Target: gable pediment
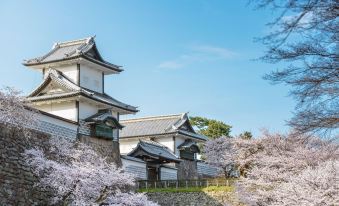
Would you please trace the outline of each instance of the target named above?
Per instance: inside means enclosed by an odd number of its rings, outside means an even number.
[[[62,73],[52,69],[50,69],[45,79],[28,97],[34,97],[47,95],[60,94],[71,92],[79,91],[81,89],[80,88],[64,76],[63,77]]]
[[[98,60],[99,61],[104,61],[96,47],[95,43],[94,46],[85,54],[93,58],[94,59]]]
[[[188,118],[178,129],[181,130],[189,132],[195,133],[195,132],[190,123],[189,122]]]
[[[51,81],[35,96],[51,95],[56,94],[60,94],[68,92],[72,92],[68,89],[63,87],[56,83],[52,81]]]

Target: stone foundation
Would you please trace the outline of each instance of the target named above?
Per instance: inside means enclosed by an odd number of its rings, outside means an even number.
[[[181,162],[177,164],[178,172],[177,170],[178,180],[192,179],[196,179],[198,178],[197,163],[196,161],[186,160],[182,159],[182,161]]]
[[[156,192],[154,193],[147,193],[148,198],[152,201],[157,203],[161,206],[226,206],[224,205],[231,206],[240,206],[245,205],[238,201],[235,193],[231,192],[177,192],[173,193],[167,192]]]
[[[83,135],[79,135],[78,140],[79,138],[80,142],[84,143],[90,146],[96,151],[104,157],[107,161],[114,162],[118,167],[122,166],[122,164],[120,156],[119,142],[115,141],[113,141],[110,139],[106,139],[94,137],[87,136]]]
[[[7,128],[0,124],[0,201],[1,205],[48,205],[48,200],[51,193],[38,187],[34,187],[34,185],[38,180],[36,176],[32,172],[31,168],[24,161],[22,154],[26,149],[36,146],[48,149],[48,139],[50,136],[44,133],[35,131],[31,133],[31,137],[27,140],[22,131],[12,128]]]
[[[44,150],[49,150],[49,141],[50,135],[34,130],[32,130],[29,138],[26,138],[24,133],[17,129],[5,126],[0,124],[0,205],[13,205],[17,206],[36,205],[49,205],[49,200],[52,195],[52,191],[47,191],[33,185],[38,182],[38,178],[33,173],[30,167],[24,160],[22,153],[27,149],[34,147],[38,147]],[[105,157],[106,157],[108,161],[113,161],[120,166],[121,162],[119,148],[119,143],[109,140],[88,137],[80,137],[80,141],[90,145],[98,152]]]

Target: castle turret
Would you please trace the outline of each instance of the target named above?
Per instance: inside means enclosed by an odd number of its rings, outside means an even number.
[[[34,107],[42,111],[74,121],[80,124],[84,123],[92,128],[91,132],[96,136],[111,137],[118,137],[118,129],[122,129],[118,121],[120,115],[129,114],[133,114],[138,111],[136,107],[121,102],[111,97],[105,93],[105,75],[118,74],[123,71],[120,66],[105,61],[101,56],[97,48],[93,37],[71,41],[56,43],[48,53],[40,57],[24,61],[24,65],[32,69],[42,72],[43,80],[39,86],[26,97],[32,103]],[[112,129],[116,131],[112,133]]]

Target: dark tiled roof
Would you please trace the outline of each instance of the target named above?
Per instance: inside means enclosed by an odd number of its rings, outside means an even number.
[[[139,142],[136,148],[128,154],[126,155],[131,156],[133,156],[138,150],[142,150],[146,153],[150,155],[150,156],[157,157],[168,160],[176,162],[180,162],[179,158],[173,153],[170,149],[163,145],[154,141],[139,140]]]
[[[29,60],[25,60],[23,64],[27,66],[30,66],[43,64],[68,60],[79,58],[81,57],[95,63],[99,64],[116,72],[124,71],[118,66],[105,61],[101,56],[98,51],[95,44],[94,37],[90,37],[88,38],[82,39],[64,42],[57,43],[53,46],[51,51],[44,55],[40,57],[34,58]]]
[[[194,132],[193,127],[189,131],[179,128],[185,124],[190,125],[187,114],[183,112],[183,114],[160,116],[141,118],[125,120],[121,120],[120,123],[125,126],[122,130],[120,134],[121,139],[122,138],[137,137],[148,136],[163,135],[168,134],[177,133],[201,140],[208,140],[205,136],[198,134]]]
[[[174,125],[181,119],[181,114],[179,115],[172,115],[155,117],[126,120],[122,120],[120,121],[125,127],[125,128],[121,133],[121,137],[138,136],[142,136],[156,134],[161,134],[175,132],[175,128],[171,127]]]
[[[190,148],[195,147],[198,151],[199,153],[200,151],[200,150],[198,146],[197,147],[196,143],[191,140],[186,140],[176,148],[178,148],[180,150],[192,149]]]
[[[146,163],[146,162],[138,158],[133,157],[125,155],[121,155],[121,158],[124,159],[133,161],[142,163]]]
[[[49,69],[47,76],[41,84],[32,92],[27,96],[27,100],[34,102],[48,100],[72,97],[80,95],[94,100],[109,105],[128,111],[134,113],[138,111],[135,107],[128,105],[117,100],[104,93],[100,93],[86,89],[77,85],[66,77],[60,72],[53,69]],[[51,81],[67,91],[56,93],[52,93],[40,94],[43,90]]]
[[[190,136],[190,137],[205,141],[209,140],[208,139],[206,136],[199,134],[183,130],[179,130],[178,133],[183,135]]]
[[[189,148],[194,145],[196,145],[195,142],[188,140],[187,142],[187,140],[181,144],[177,147],[178,149]]]
[[[99,112],[85,119],[84,121],[89,123],[93,123],[104,122],[108,120],[112,120],[115,126],[115,127],[120,129],[123,128],[123,127],[115,117],[108,111],[99,111]]]

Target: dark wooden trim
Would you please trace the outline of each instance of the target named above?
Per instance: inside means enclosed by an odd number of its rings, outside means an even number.
[[[77,67],[77,72],[78,70],[77,74],[78,72],[77,85],[80,86],[80,65],[78,62]]]
[[[80,114],[79,109],[79,101],[76,101],[76,105],[77,115],[77,121],[79,124],[79,112]]]
[[[149,176],[147,175],[149,175],[148,168],[149,167],[148,163],[144,160],[142,161],[146,162],[146,179],[149,180]]]
[[[176,145],[176,138],[177,137],[173,136],[173,153],[176,154],[176,148],[177,150]]]
[[[161,180],[161,167],[159,165],[156,167],[157,173],[157,179],[158,181]]]
[[[117,140],[119,143],[120,137],[120,131],[118,128],[117,133]],[[117,120],[119,123],[120,124],[119,120],[120,122],[120,115],[118,111],[117,114]]]
[[[104,81],[104,72],[102,72],[102,93],[104,93],[104,86],[105,88]]]

